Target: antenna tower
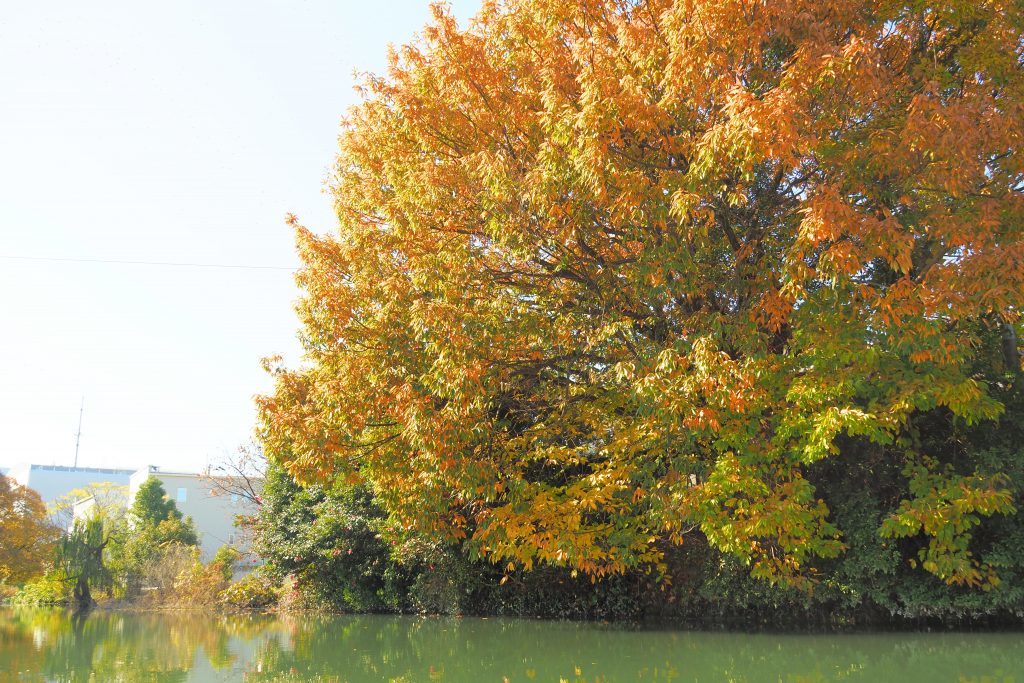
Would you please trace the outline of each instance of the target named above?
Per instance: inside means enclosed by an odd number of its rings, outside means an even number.
[[[76,441],[74,461],[74,467],[77,468],[78,457],[80,441],[82,420],[82,415],[84,411],[84,395],[81,401],[80,410],[78,430],[76,436]]]

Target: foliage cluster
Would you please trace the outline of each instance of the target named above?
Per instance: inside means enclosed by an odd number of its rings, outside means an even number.
[[[68,604],[71,597],[71,585],[55,572],[49,572],[25,582],[9,599],[10,604],[20,606],[60,605]]]
[[[354,611],[395,611],[404,608],[402,600],[409,577],[394,563],[390,562],[390,544],[378,533],[383,530],[384,514],[372,501],[367,491],[359,487],[299,487],[280,467],[270,467],[267,473],[262,495],[263,501],[255,527],[254,551],[268,563],[279,580],[290,575],[291,583],[284,594],[298,606],[337,608]]]
[[[222,603],[222,593],[229,588],[234,575],[234,565],[241,554],[231,546],[223,546],[211,561],[205,565],[200,561],[198,547],[175,546],[184,550],[184,562],[178,567],[170,586],[170,590],[156,591],[148,596],[151,603],[158,603],[164,607],[189,608],[214,606]]]
[[[124,597],[137,597],[143,588],[156,588],[160,593],[170,590],[177,575],[189,562],[184,556],[191,553],[190,548],[198,545],[198,538],[191,519],[183,517],[173,501],[167,495],[158,479],[150,478],[140,486],[130,509],[115,525],[113,532],[120,541],[111,545],[109,562],[118,580],[117,592]]]
[[[92,505],[92,514],[99,514],[111,523],[118,521],[127,512],[128,486],[115,484],[110,482],[94,482],[79,488],[74,489],[56,499],[47,505],[47,510],[53,523],[62,530],[67,530],[71,528],[73,521],[75,504],[86,499],[91,499]]]
[[[1002,519],[980,546],[1005,576],[1000,586],[986,590],[950,586],[932,575],[918,571],[907,560],[928,544],[924,540],[892,542],[878,534],[879,519],[884,516],[885,483],[867,461],[855,473],[820,472],[816,482],[835,496],[837,518],[847,527],[850,550],[832,562],[820,565],[813,591],[770,584],[752,577],[743,563],[711,546],[700,534],[691,534],[683,545],[665,550],[670,583],[650,573],[632,571],[595,580],[569,568],[545,565],[526,571],[513,571],[480,558],[472,559],[465,545],[445,545],[394,532],[379,506],[365,493],[296,485],[277,465],[270,468],[263,509],[256,522],[256,539],[267,564],[225,593],[225,603],[242,608],[277,606],[280,610],[330,610],[348,612],[406,612],[444,614],[526,616],[561,619],[640,620],[798,627],[891,623],[932,618],[945,623],[986,620],[999,623],[1024,617],[1024,526],[1016,516]],[[334,548],[352,546],[345,563],[331,563]],[[354,543],[352,519],[365,521],[362,543]],[[379,542],[367,542],[365,527],[377,529]],[[304,537],[301,529],[315,527],[319,532]],[[857,444],[846,444],[852,454]]]
[[[219,598],[222,605],[239,609],[268,609],[276,605],[280,597],[280,583],[263,571],[258,569],[247,574],[221,591]]]
[[[0,585],[21,583],[42,573],[51,557],[59,531],[48,521],[44,504],[37,493],[0,474]]]

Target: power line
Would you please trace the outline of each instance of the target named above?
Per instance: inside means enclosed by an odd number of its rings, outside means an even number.
[[[17,255],[0,255],[0,259],[30,261],[87,263],[106,264],[175,267],[265,270],[296,271],[296,267],[265,265],[177,262],[147,261],[80,258],[44,257]]]

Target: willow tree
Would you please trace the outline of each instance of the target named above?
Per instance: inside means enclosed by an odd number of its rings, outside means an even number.
[[[987,516],[1014,513],[1014,496],[1004,476],[969,462],[950,466],[923,450],[907,426],[917,412],[941,409],[967,424],[997,419],[1004,406],[970,368],[994,329],[1002,333],[1006,382],[1021,370],[1016,335],[1024,290],[1024,90],[1022,9],[1010,0],[955,2],[864,0],[490,0],[465,30],[440,6],[419,40],[392,52],[387,75],[367,77],[344,123],[333,185],[339,232],[322,237],[297,225],[304,295],[299,305],[307,362],[291,369],[272,363],[277,390],[260,400],[266,451],[301,481],[348,478],[366,481],[404,529],[464,541],[493,560],[527,569],[539,562],[566,564],[595,577],[633,567],[662,567],[664,549],[692,532],[750,565],[755,576],[800,583],[817,560],[842,553],[844,539],[806,473],[819,461],[841,457],[836,439],[851,438],[883,447],[904,466],[899,500],[878,532],[923,538],[923,567],[950,583],[991,586],[999,578],[971,549],[971,532]]]
[[[110,535],[105,532],[103,518],[98,515],[82,520],[76,520],[69,531],[61,539],[57,548],[57,562],[64,580],[72,585],[72,602],[76,612],[91,608],[94,602],[90,588],[102,588],[109,592],[113,585],[113,576],[104,563],[104,552],[110,541]]]

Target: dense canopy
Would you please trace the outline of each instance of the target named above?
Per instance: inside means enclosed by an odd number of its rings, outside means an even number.
[[[1021,484],[994,459],[929,441],[919,421],[928,415],[955,430],[999,419],[1021,371],[1018,338],[1024,286],[1024,12],[1015,0],[509,0],[489,1],[466,29],[440,7],[418,41],[394,51],[387,75],[366,77],[361,102],[345,119],[333,183],[339,232],[323,237],[298,226],[306,364],[292,369],[272,363],[277,389],[259,400],[266,451],[300,481],[356,480],[368,483],[400,529],[466,542],[474,552],[518,568],[556,562],[596,577],[633,568],[663,569],[666,549],[695,533],[773,582],[812,583],[817,561],[844,553],[849,544],[817,482],[826,462],[840,482],[848,463],[888,473],[875,531],[879,538],[916,539],[904,559],[950,583],[993,588],[999,573],[976,549],[973,535],[987,519],[1014,514]]]

